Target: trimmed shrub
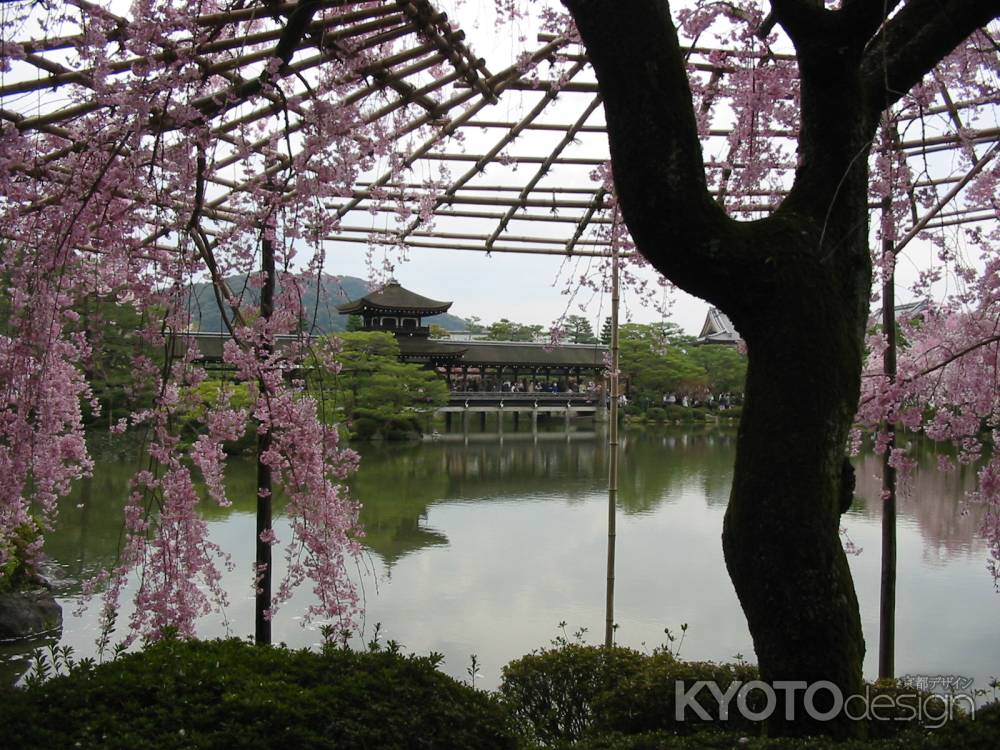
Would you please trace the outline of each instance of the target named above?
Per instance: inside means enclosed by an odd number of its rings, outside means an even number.
[[[652,407],[647,410],[646,415],[649,420],[653,421],[662,422],[666,417],[666,412],[664,408],[660,407]]]
[[[977,710],[975,716],[950,721],[940,728],[924,735],[928,741],[926,746],[935,750],[995,750],[1000,742],[1000,703],[994,702]]]
[[[100,666],[84,664],[46,682],[23,689],[6,689],[0,697],[0,747],[49,750],[62,747],[139,749],[184,748],[325,748],[457,748],[512,748],[516,745],[506,717],[494,697],[459,683],[436,670],[432,659],[387,652],[361,653],[330,647],[318,653],[256,646],[236,640],[206,642],[167,640]]]
[[[911,727],[891,738],[870,738],[866,740],[837,741],[827,737],[771,738],[733,731],[702,731],[688,735],[679,735],[666,731],[651,732],[633,735],[610,733],[591,736],[578,742],[557,743],[553,746],[559,750],[730,750],[737,748],[741,750],[996,750],[1000,736],[1000,705],[995,703],[978,710],[975,718],[958,718],[933,731],[925,731]]]
[[[680,722],[676,717],[678,682],[686,692],[698,681],[714,682],[724,695],[734,682],[745,683],[760,679],[756,666],[744,663],[682,662],[663,649],[648,656],[628,649],[564,644],[557,648],[540,651],[512,662],[504,670],[500,694],[515,720],[521,736],[547,746],[576,747],[598,750],[605,748],[732,748],[736,738],[761,738],[762,722],[748,720],[737,711],[735,697],[728,705],[728,716],[722,719],[719,703],[709,689],[698,691],[696,701],[709,718],[704,720],[689,706]],[[880,695],[887,698],[867,725],[869,740],[856,747],[899,747],[902,738],[922,737],[939,724],[946,707],[940,699],[901,686],[880,684],[867,687],[870,702]],[[835,747],[832,739],[806,745],[790,740],[748,746],[764,748]],[[957,732],[971,732],[973,739],[990,734],[985,729],[960,727],[974,722],[954,721],[945,728]],[[755,712],[763,708],[764,694],[753,690],[747,695],[749,708]],[[1000,709],[987,719],[1000,725]],[[928,735],[946,737],[945,729],[936,729]],[[924,710],[916,710],[918,701]]]
[[[351,437],[360,440],[369,440],[373,438],[378,431],[379,425],[376,420],[369,417],[356,417],[350,424]]]
[[[673,421],[689,422],[696,421],[704,421],[710,416],[710,412],[706,409],[702,407],[688,407],[678,404],[668,404],[663,408],[666,419]]]
[[[943,698],[891,681],[865,686],[870,706],[875,715],[868,722],[868,735],[869,739],[894,737],[902,731],[915,727],[920,728],[933,728],[936,723],[930,717],[944,716],[949,712]]]
[[[594,703],[604,695],[618,690],[621,685],[641,668],[644,657],[637,651],[621,647],[606,648],[576,644],[568,644],[558,648],[540,650],[511,662],[503,668],[499,695],[510,711],[521,734],[532,741],[551,744],[561,740],[575,740],[585,735],[594,724]]]
[[[418,419],[414,416],[402,416],[388,419],[382,427],[383,434],[387,440],[405,440],[419,438],[422,433],[422,427]]]
[[[688,710],[683,721],[676,721],[675,714],[678,681],[683,682],[685,691],[701,680],[715,682],[724,693],[734,681],[747,682],[758,678],[757,667],[747,664],[718,664],[710,662],[690,662],[677,660],[669,652],[661,651],[643,658],[640,668],[620,683],[618,690],[603,694],[595,703],[596,727],[601,730],[631,734],[662,730],[685,734],[703,730],[707,727],[724,730],[735,730],[753,734],[759,733],[760,724],[743,718],[736,710],[730,711],[727,719],[721,719],[718,702],[707,689],[698,693],[697,702],[710,717],[708,721],[701,719],[692,711]],[[750,708],[757,708],[752,704],[755,693],[750,693]],[[735,702],[729,706],[735,710]]]

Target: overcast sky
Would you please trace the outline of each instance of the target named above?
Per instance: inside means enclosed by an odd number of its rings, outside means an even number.
[[[395,266],[394,277],[407,288],[432,298],[453,301],[452,313],[462,317],[477,316],[488,323],[504,317],[520,322],[548,325],[564,314],[582,314],[590,320],[596,331],[610,312],[609,296],[580,290],[573,299],[563,293],[568,280],[577,278],[586,270],[589,259],[497,253],[488,256],[481,252],[412,249],[406,262],[398,262],[396,256],[388,256]],[[524,50],[536,48],[537,29],[527,25],[519,29],[509,25],[496,29],[493,0],[439,0],[439,5],[466,30],[467,42],[495,73],[508,65]],[[937,263],[934,251],[928,243],[914,242],[898,262],[896,299],[902,304],[915,296],[909,290],[921,270]],[[706,302],[676,290],[670,296],[669,319],[694,335],[700,331],[709,307]],[[365,245],[333,242],[327,268],[332,273],[369,278]],[[656,295],[659,305],[651,306],[625,289],[622,302],[622,321],[651,322],[663,319],[662,296]],[[483,119],[515,119],[527,110],[520,94],[509,91],[497,106],[483,112]],[[509,150],[532,154],[547,154],[551,148],[543,134],[527,132]],[[495,131],[482,135],[490,144],[480,147],[478,129],[467,130],[466,153],[483,153],[500,135]],[[935,289],[935,298],[943,299],[947,293],[956,291],[954,277],[947,276]],[[657,287],[657,275],[651,270],[639,274]],[[464,231],[489,234],[493,225],[482,228],[468,227]],[[606,153],[605,136],[589,136],[602,138],[602,143],[590,145]],[[504,177],[494,168],[489,174],[502,183]],[[961,248],[960,231],[949,232]],[[553,121],[571,121],[574,117],[556,115]],[[966,262],[979,265],[978,258],[966,258]]]
[[[396,263],[395,278],[407,288],[431,298],[454,301],[451,313],[465,318],[477,316],[488,323],[504,317],[520,322],[549,325],[564,314],[585,315],[597,331],[603,319],[610,316],[610,296],[581,289],[572,299],[563,293],[569,279],[579,278],[593,259],[495,253],[490,256],[478,252],[413,249],[405,262]],[[467,34],[466,41],[494,73],[508,66],[521,52],[537,47],[537,29],[527,25],[519,29],[508,26],[496,30],[493,0],[452,0],[439,3]],[[670,319],[689,332],[699,333],[708,309],[707,303],[678,291],[671,296]],[[335,244],[327,266],[330,272],[368,278],[366,245]],[[621,309],[622,321],[649,322],[662,320],[662,294],[655,295],[659,305],[652,307],[642,302],[638,296],[624,289]],[[484,112],[483,119],[513,117],[524,108],[517,93],[509,93],[493,112]],[[529,153],[547,153],[550,147],[543,135],[528,133],[518,140],[518,150]],[[648,271],[642,274],[654,286],[658,285],[656,272]],[[495,141],[500,135],[496,131],[483,136]],[[467,141],[467,152],[477,152],[475,145]],[[478,131],[470,131],[467,136],[474,140]]]

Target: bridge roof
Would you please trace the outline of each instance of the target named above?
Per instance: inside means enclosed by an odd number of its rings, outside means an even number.
[[[542,367],[577,367],[598,369],[603,368],[608,350],[605,346],[586,344],[564,344],[553,346],[542,344],[515,342],[473,341],[453,342],[404,337],[399,339],[401,352],[404,357],[433,359],[438,356],[460,355],[457,361],[462,364],[476,366],[518,365]]]
[[[362,297],[337,305],[337,310],[343,314],[355,314],[367,310],[391,312],[390,311],[426,315],[442,313],[447,311],[453,303],[434,300],[415,293],[403,287],[397,281],[393,280],[388,282],[385,286]]]

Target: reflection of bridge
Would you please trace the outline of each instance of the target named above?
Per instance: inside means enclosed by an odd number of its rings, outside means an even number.
[[[502,392],[480,391],[470,392],[454,391],[449,394],[449,404],[436,410],[440,414],[444,414],[447,428],[451,428],[454,414],[461,414],[462,430],[467,432],[471,415],[475,414],[479,416],[481,427],[486,427],[487,415],[495,415],[498,431],[502,433],[504,418],[507,414],[513,415],[515,430],[522,416],[530,417],[533,431],[537,431],[538,415],[562,415],[567,429],[572,419],[582,417],[598,417],[603,414],[603,405],[595,393],[554,392]]]

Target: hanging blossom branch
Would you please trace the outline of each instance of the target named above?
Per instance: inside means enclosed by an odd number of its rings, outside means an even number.
[[[998,53],[981,32],[973,35],[942,62],[934,73],[917,86],[886,115],[880,152],[874,163],[871,198],[875,203],[887,200],[891,210],[882,212],[879,234],[888,240],[921,238],[937,250],[937,266],[923,272],[912,291],[919,299],[932,300],[936,284],[947,274],[959,280],[959,289],[912,319],[898,321],[902,340],[895,383],[883,375],[881,363],[886,344],[883,333],[874,327],[868,340],[868,359],[857,418],[861,426],[874,434],[876,452],[885,453],[889,443],[884,424],[954,446],[959,463],[978,466],[976,487],[968,494],[969,501],[983,506],[982,534],[988,544],[990,570],[1000,586],[1000,329],[1000,263],[998,259],[1000,206],[995,202],[1000,169],[989,163],[993,150],[979,152],[972,141],[960,144],[958,160],[965,174],[953,180],[954,186],[942,197],[933,183],[922,188],[907,160],[901,158],[898,143],[916,125],[924,132],[951,128],[960,140],[967,139],[996,96],[995,67]],[[944,211],[959,212],[991,211],[996,219],[988,229],[973,224],[953,236],[929,229]],[[891,450],[890,463],[902,473],[904,491],[917,465],[904,446]],[[902,245],[875,261],[884,279],[891,279]],[[945,126],[924,113],[943,98]],[[979,253],[982,271],[962,261],[970,249]],[[955,462],[943,454],[938,461],[940,470],[952,470]],[[956,101],[966,102],[959,117]],[[960,253],[957,242],[967,245]]]
[[[297,269],[319,275],[326,241],[340,224],[324,202],[352,194],[359,177],[393,152],[392,134],[408,127],[418,136],[442,125],[413,126],[415,104],[393,102],[375,86],[362,95],[363,75],[400,51],[405,42],[376,28],[330,44],[324,31],[380,14],[378,4],[300,0],[285,17],[219,9],[211,23],[202,21],[215,6],[196,0],[142,0],[133,4],[128,19],[87,4],[6,3],[0,22],[0,87],[22,88],[43,106],[14,117],[5,108],[1,132],[0,275],[10,299],[0,330],[0,557],[1,570],[21,536],[30,536],[29,562],[38,559],[40,532],[54,524],[57,502],[92,466],[84,437],[82,404],[99,413],[85,374],[99,352],[100,316],[79,312],[94,304],[126,312],[140,322],[122,335],[134,346],[131,414],[113,428],[141,433],[145,467],[133,477],[125,504],[125,539],[116,564],[88,584],[87,591],[101,594],[104,638],[116,627],[121,597],[133,579],[138,593],[126,640],[161,635],[168,627],[192,636],[198,618],[226,606],[220,569],[230,564],[224,550],[212,543],[199,510],[206,501],[227,507],[225,444],[245,436],[251,420],[272,438],[264,459],[286,501],[290,538],[263,541],[284,544],[287,573],[272,603],[271,614],[303,580],[311,579],[315,598],[307,616],[351,630],[361,604],[347,568],[359,554],[358,506],[343,486],[357,462],[296,374],[307,362],[335,370],[336,350],[302,338],[302,292]],[[199,323],[191,285],[206,276],[229,334],[223,361],[233,370],[236,384],[212,384],[184,335]],[[279,272],[274,314],[265,321],[254,310],[262,232],[273,245]],[[51,101],[24,76],[29,57],[56,46],[68,62],[64,71],[48,67],[62,100]],[[309,42],[325,56],[320,66],[295,55]],[[191,446],[180,439],[181,428],[194,423],[200,434]],[[27,28],[41,41],[17,42]],[[242,291],[231,286],[233,276],[249,280]],[[300,338],[279,347],[278,336]]]

